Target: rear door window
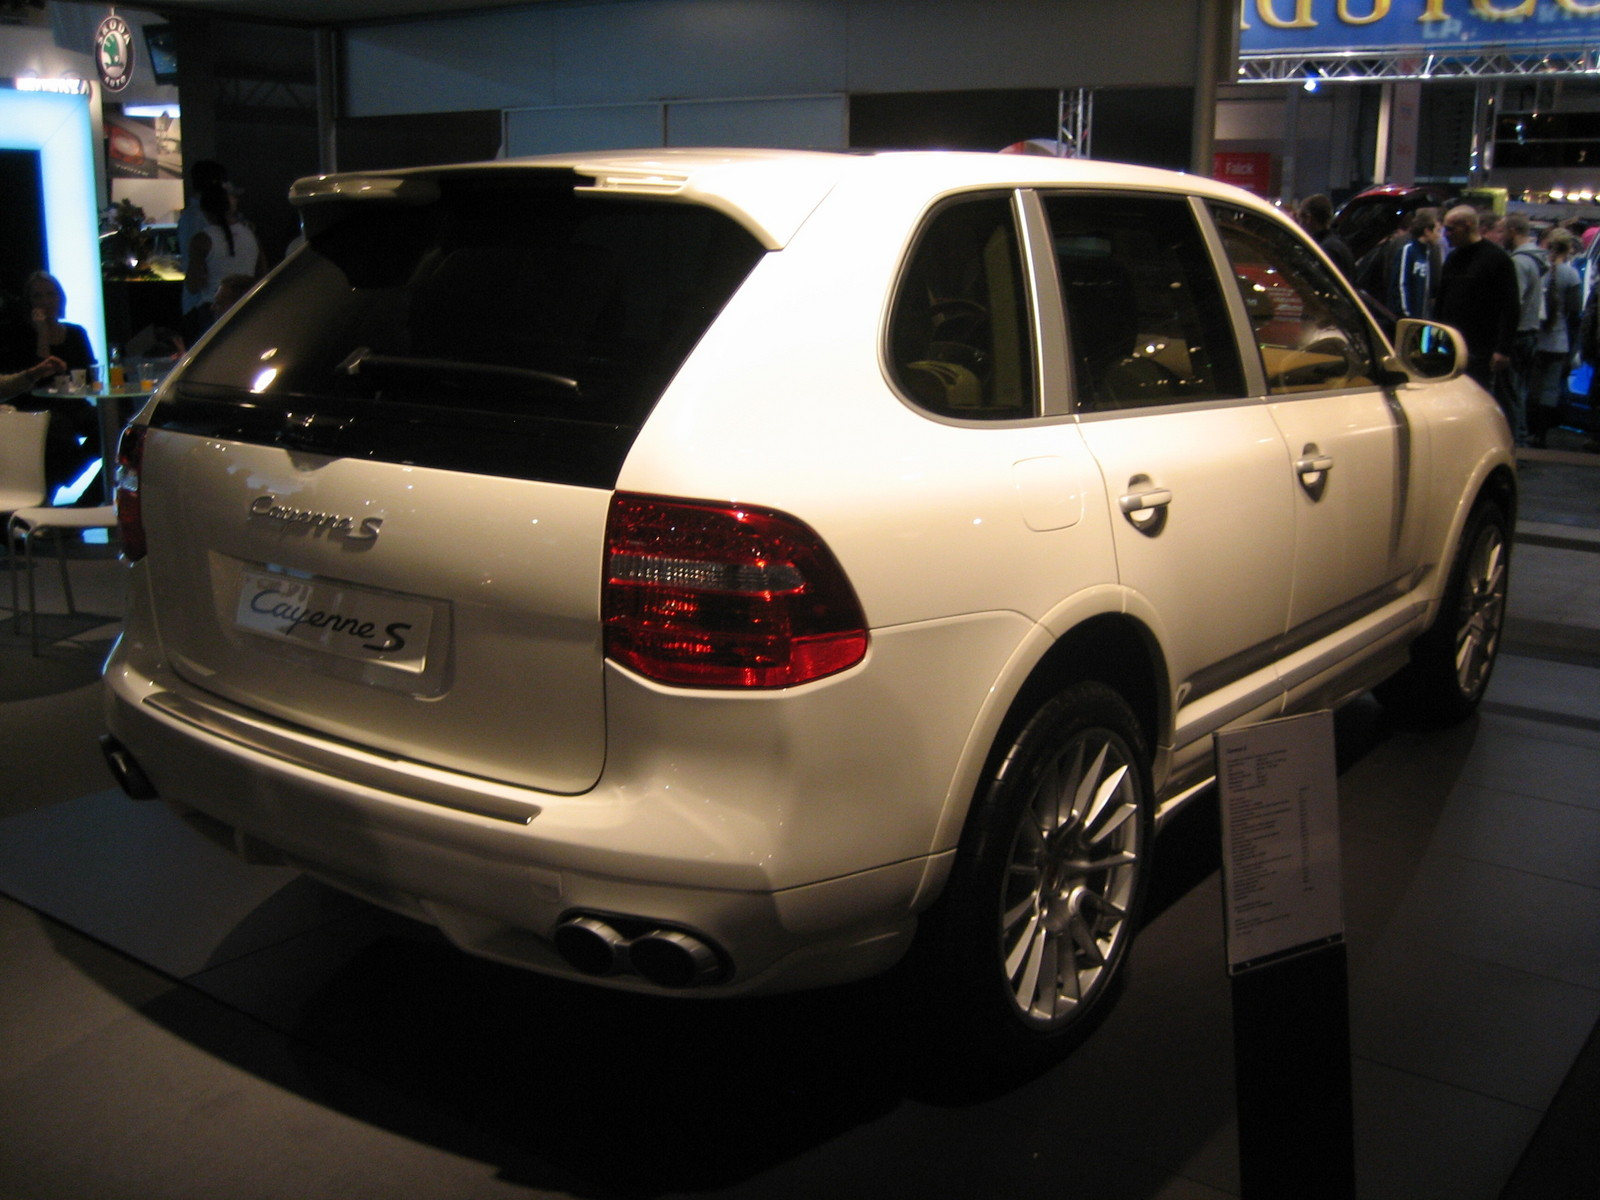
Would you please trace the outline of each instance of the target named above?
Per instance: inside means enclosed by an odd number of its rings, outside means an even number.
[[[1060,277],[1074,371],[1075,407],[1090,412],[1245,396],[1246,389],[1235,338],[1208,250],[1186,197],[1127,194],[1062,194],[1044,196]]]
[[[333,217],[319,210],[308,244],[236,311],[220,334],[196,352],[158,423],[259,440],[284,440],[311,450],[497,474],[610,486],[637,429],[695,344],[764,252],[754,238],[733,220],[711,209],[687,204],[578,195],[571,173],[496,171],[440,176],[424,203],[333,202]]]

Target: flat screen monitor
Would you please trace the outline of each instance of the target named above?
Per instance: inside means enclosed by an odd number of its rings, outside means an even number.
[[[153,78],[157,84],[176,84],[178,80],[178,67],[175,31],[171,25],[144,25],[144,36]]]

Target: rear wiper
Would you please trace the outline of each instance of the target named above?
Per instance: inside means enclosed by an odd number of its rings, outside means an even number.
[[[338,365],[334,370],[353,376],[368,372],[419,371],[438,374],[467,375],[493,378],[515,383],[533,384],[568,392],[575,396],[582,395],[578,380],[537,369],[505,365],[431,358],[374,354],[367,347],[359,347]]]

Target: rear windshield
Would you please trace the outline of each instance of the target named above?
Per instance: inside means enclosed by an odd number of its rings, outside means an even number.
[[[348,202],[310,242],[229,317],[223,330],[194,355],[155,423],[220,436],[284,442],[330,453],[609,486],[639,426],[684,359],[764,251],[747,231],[715,210],[689,204],[575,194],[572,174],[503,171],[439,177],[437,199],[420,205]]]

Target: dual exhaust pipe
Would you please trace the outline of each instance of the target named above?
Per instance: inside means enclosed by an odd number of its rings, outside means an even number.
[[[611,920],[599,915],[577,914],[564,919],[553,932],[555,948],[569,965],[585,975],[596,976],[632,973],[661,988],[682,989],[716,981],[725,974],[723,958],[711,944],[697,936],[679,929],[647,927],[631,937],[621,932]]]

